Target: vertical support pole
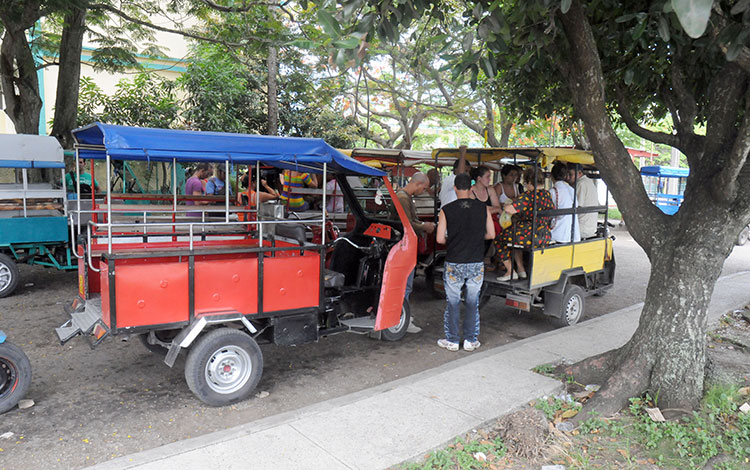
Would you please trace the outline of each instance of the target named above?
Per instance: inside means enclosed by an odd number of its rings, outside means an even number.
[[[176,231],[176,227],[175,222],[176,224],[177,202],[177,177],[176,158],[173,158],[172,184],[173,196],[172,227],[172,232],[175,233]],[[173,240],[171,241],[176,241],[176,237],[173,236]]]
[[[109,152],[106,152],[106,164],[107,204],[107,227],[108,235],[107,239],[108,247],[108,253],[111,254],[112,250],[112,231],[111,204],[112,206],[111,197],[111,160]],[[92,189],[93,191],[94,181],[94,177],[92,173]]]
[[[230,186],[229,181],[230,176],[229,169],[230,171],[229,164],[229,160],[225,160],[225,175],[224,179],[225,195],[225,222],[229,224],[229,190]]]
[[[327,164],[325,161],[323,164],[323,177],[322,186],[323,190],[321,216],[322,223],[321,226],[321,244],[325,247],[326,239],[326,235],[325,230],[326,226],[325,213],[326,213],[327,185],[326,179],[327,175]]]
[[[67,186],[65,176],[65,170],[64,166],[61,170],[62,182],[63,195],[63,199],[64,215],[67,220],[68,214],[67,193]]]
[[[27,200],[26,193],[28,190],[28,178],[27,169],[23,167],[22,172],[22,193],[23,211],[24,217],[27,217]]]
[[[79,164],[80,160],[79,153],[79,149],[76,147],[75,152],[76,156],[75,161],[76,183],[75,181],[76,189],[77,221],[77,234],[80,239],[81,233],[81,206],[80,183],[80,175]]]

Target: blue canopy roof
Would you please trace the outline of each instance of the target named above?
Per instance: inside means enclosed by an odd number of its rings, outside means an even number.
[[[689,168],[680,168],[664,166],[643,166],[640,171],[641,175],[647,176],[668,177],[689,177]]]
[[[80,158],[105,159],[107,152],[113,160],[170,161],[174,158],[182,162],[220,162],[229,161],[236,164],[253,164],[259,162],[286,169],[320,173],[324,163],[328,164],[328,170],[339,173],[381,176],[386,173],[361,163],[339,152],[321,139],[284,137],[133,127],[96,123],[72,131],[78,146]]]

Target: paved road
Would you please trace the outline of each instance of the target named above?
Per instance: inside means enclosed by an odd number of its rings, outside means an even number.
[[[188,390],[183,377],[184,357],[171,370],[137,341],[108,340],[93,352],[83,340],[75,340],[62,347],[55,339],[53,329],[64,321],[61,305],[75,293],[75,274],[26,267],[22,272],[25,284],[15,296],[0,300],[0,325],[30,356],[34,370],[34,379],[29,395],[38,404],[29,410],[9,412],[0,419],[0,434],[10,431],[17,435],[11,440],[0,440],[0,468],[14,469],[39,468],[75,468],[247,422],[367,388],[446,363],[468,353],[450,353],[435,347],[435,340],[442,335],[442,301],[432,299],[417,279],[412,311],[425,331],[394,344],[375,341],[363,336],[344,334],[324,339],[317,343],[291,348],[264,345],[265,371],[258,390],[270,392],[267,398],[253,398],[229,408],[208,408],[197,401]],[[615,252],[618,265],[615,288],[604,297],[588,299],[586,318],[593,318],[642,301],[648,277],[648,259],[625,231],[616,231]],[[553,329],[544,317],[516,314],[493,299],[482,312],[481,341],[485,347],[493,347]],[[750,249],[749,245],[736,248],[725,264],[724,274],[750,269]]]

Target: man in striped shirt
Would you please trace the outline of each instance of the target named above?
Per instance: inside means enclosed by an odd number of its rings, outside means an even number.
[[[290,210],[299,211],[304,211],[310,208],[308,202],[304,200],[303,196],[294,192],[294,188],[317,187],[317,180],[315,175],[289,170],[285,170],[282,177],[282,190],[280,198]]]

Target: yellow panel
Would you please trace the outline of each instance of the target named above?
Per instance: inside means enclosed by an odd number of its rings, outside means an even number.
[[[558,280],[562,271],[571,268],[573,257],[573,247],[569,245],[553,246],[533,251],[533,269],[531,275],[531,285],[547,284]]]
[[[597,271],[603,268],[605,253],[605,240],[596,240],[592,241],[584,242],[575,245],[575,248],[573,262],[574,267],[582,267],[586,273]]]
[[[600,239],[578,243],[574,245],[549,246],[544,249],[538,249],[533,252],[533,269],[531,275],[531,286],[533,287],[558,281],[563,271],[573,268],[581,267],[586,273],[600,270],[603,268],[605,253],[605,240]],[[608,244],[610,249],[612,245]]]

